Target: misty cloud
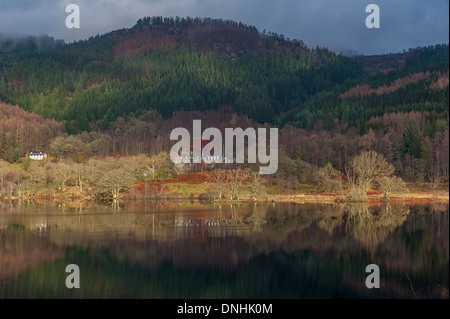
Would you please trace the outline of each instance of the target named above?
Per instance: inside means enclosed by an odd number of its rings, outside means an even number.
[[[327,47],[335,51],[348,50],[355,50],[361,53],[370,54],[396,52],[413,47],[448,42],[449,36],[449,0],[432,0],[426,2],[422,0],[299,0],[219,0],[65,0],[61,1],[47,0],[0,1],[0,34],[13,35],[39,35],[46,34],[68,42],[83,39],[114,30],[133,26],[139,18],[146,16],[195,16],[230,19],[256,26],[261,31],[265,30],[302,40],[310,47],[320,46]],[[365,25],[365,6],[371,3],[379,4],[381,15],[381,29],[367,29]],[[65,24],[65,6],[71,3],[79,5],[81,13],[81,29],[66,29]]]
[[[6,53],[16,51],[32,53],[41,53],[46,52],[58,46],[64,45],[64,40],[56,40],[52,37],[47,35],[34,36],[18,37],[6,37],[0,34],[0,53]]]

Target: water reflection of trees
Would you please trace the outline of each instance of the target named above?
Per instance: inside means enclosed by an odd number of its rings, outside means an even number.
[[[28,210],[31,214],[15,214],[9,203],[3,205],[9,212],[0,221],[0,267],[5,256],[16,266],[31,267],[42,263],[41,255],[55,258],[55,251],[64,252],[65,247],[80,247],[89,252],[89,257],[101,263],[95,276],[101,273],[104,266],[131,271],[142,269],[146,273],[155,272],[155,278],[176,276],[183,279],[187,270],[192,270],[192,280],[204,279],[203,273],[208,272],[217,276],[224,272],[223,281],[229,280],[229,272],[242,273],[241,278],[254,273],[271,274],[269,266],[284,271],[276,273],[278,284],[288,266],[293,275],[298,274],[294,268],[301,267],[300,272],[307,269],[297,282],[303,282],[311,276],[321,278],[320,271],[326,268],[331,274],[342,273],[343,269],[364,269],[368,257],[376,257],[376,262],[385,267],[400,272],[388,280],[403,280],[405,268],[411,276],[416,293],[420,292],[419,275],[425,284],[432,281],[445,284],[445,268],[448,264],[448,205],[426,206],[401,206],[333,205],[252,203],[204,205],[179,202],[163,209],[164,202],[140,202],[124,205],[118,213],[113,213],[110,207],[99,208],[94,212],[84,204],[77,208],[54,208],[51,214],[33,214],[46,208],[29,205]],[[174,222],[176,218],[192,219],[196,221],[195,225],[175,227]],[[50,230],[42,237],[35,225],[47,224]],[[406,296],[410,288],[406,281],[405,292],[396,292],[395,296]],[[27,264],[21,256],[31,256],[32,264]],[[279,265],[273,266],[273,258],[278,258]],[[336,287],[342,288],[342,281],[336,281]],[[223,223],[206,224],[214,219]],[[13,224],[24,225],[16,229],[11,228]],[[253,284],[253,280],[247,280],[248,286]],[[13,203],[22,212],[23,207]],[[6,248],[7,244],[15,247]]]
[[[340,215],[322,219],[318,224],[322,229],[326,230],[329,234],[333,234],[335,229],[344,225],[345,232],[349,234],[363,245],[367,250],[374,250],[379,244],[384,242],[394,231],[398,227],[402,225],[406,220],[410,210],[407,206],[399,205],[393,206],[387,203],[380,207],[372,207],[372,210],[366,203],[356,203],[345,207]]]
[[[341,213],[333,216],[325,217],[327,218],[322,218],[317,224],[320,228],[324,230],[330,235],[331,235],[336,231],[334,230],[342,225],[343,225],[344,221],[342,211]]]
[[[253,226],[253,231],[261,231],[261,226],[267,223],[266,216],[266,209],[260,205],[257,205],[255,202],[252,209],[252,213],[249,219],[249,221]]]

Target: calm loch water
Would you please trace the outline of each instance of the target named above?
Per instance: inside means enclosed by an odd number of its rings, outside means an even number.
[[[449,298],[449,204],[406,206],[333,205],[253,203],[234,205],[217,205],[195,202],[122,202],[120,207],[85,203],[59,205],[50,203],[0,202],[0,298],[280,298]],[[374,263],[380,267],[380,289],[367,289],[365,267]],[[68,289],[65,285],[67,274],[64,269],[70,264],[77,264],[80,270],[80,289]]]

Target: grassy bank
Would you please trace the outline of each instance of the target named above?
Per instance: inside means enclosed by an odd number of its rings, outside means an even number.
[[[212,201],[217,201],[219,200],[213,191],[214,187],[214,183],[204,182],[172,182],[169,178],[167,183],[163,180],[136,184],[131,188],[121,193],[121,199],[140,199],[171,200],[200,199]],[[256,201],[308,203],[333,203],[345,201],[346,191],[334,193],[326,193],[318,191],[317,185],[313,184],[301,184],[299,189],[287,192],[280,193],[276,193],[272,186],[266,186],[262,194],[255,196],[247,192],[240,193],[237,199],[232,200],[225,191],[223,198],[219,201]],[[427,183],[410,183],[406,192],[393,194],[388,201],[392,203],[432,203],[436,202],[449,203],[449,189],[448,185],[441,185],[433,190]],[[105,199],[96,195],[93,188],[87,187],[81,193],[78,187],[68,187],[64,190],[56,190],[49,188],[39,190],[33,193],[25,191],[21,192],[20,196],[2,196],[4,200],[22,199],[35,200],[51,199],[63,202],[67,200],[80,200],[89,201]],[[366,201],[370,203],[385,202],[384,194],[380,191],[376,190],[369,190]]]
[[[319,203],[334,203],[342,201],[345,197],[346,193],[345,191],[337,193],[327,193],[317,192],[317,186],[313,184],[302,184],[299,190],[278,194],[274,193],[270,187],[266,187],[266,193],[255,197],[250,194],[242,194],[237,199],[241,201],[262,201],[285,202],[308,203],[308,202]],[[390,197],[389,201],[393,203],[412,203],[445,202],[449,203],[449,193],[448,184],[433,190],[423,184],[410,184],[407,192],[397,193]],[[212,183],[192,184],[167,183],[167,193],[160,195],[161,198],[175,197],[178,198],[191,198],[200,199],[208,197],[210,189],[214,186]],[[375,190],[369,190],[367,198],[367,202],[382,202],[385,200],[383,192]],[[230,199],[220,199],[224,201]]]

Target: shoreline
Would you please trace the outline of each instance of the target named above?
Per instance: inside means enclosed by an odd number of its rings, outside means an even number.
[[[254,198],[246,196],[241,197],[237,201],[275,202],[300,203],[336,204],[360,203],[375,204],[382,204],[386,201],[383,195],[368,195],[366,200],[362,201],[349,201],[341,200],[343,194],[327,194],[308,194],[286,195],[269,195],[265,197],[260,197]],[[387,202],[391,204],[400,204],[443,203],[449,203],[449,194],[430,194],[406,193],[404,194],[396,194],[396,196],[391,196]]]
[[[125,193],[117,200],[152,200],[156,201],[185,200],[201,200],[208,201],[212,203],[228,203],[251,202],[267,202],[292,203],[343,204],[356,203],[381,204],[387,202],[381,192],[371,191],[365,200],[361,201],[349,201],[343,200],[345,193],[316,193],[294,194],[270,194],[255,197],[247,194],[240,196],[236,200],[222,198],[221,200],[206,198],[204,193],[190,193],[189,196],[185,194],[176,192],[172,192],[158,196],[147,196],[130,192]],[[59,202],[81,201],[92,202],[106,200],[113,200],[105,197],[100,198],[93,196],[88,193],[79,194],[59,192],[53,193],[47,190],[43,190],[29,196],[6,196],[0,197],[0,201],[23,200],[33,201],[46,200],[53,200]],[[449,192],[442,190],[432,192],[428,191],[403,193],[396,194],[390,197],[388,201],[391,204],[420,204],[449,203]]]

